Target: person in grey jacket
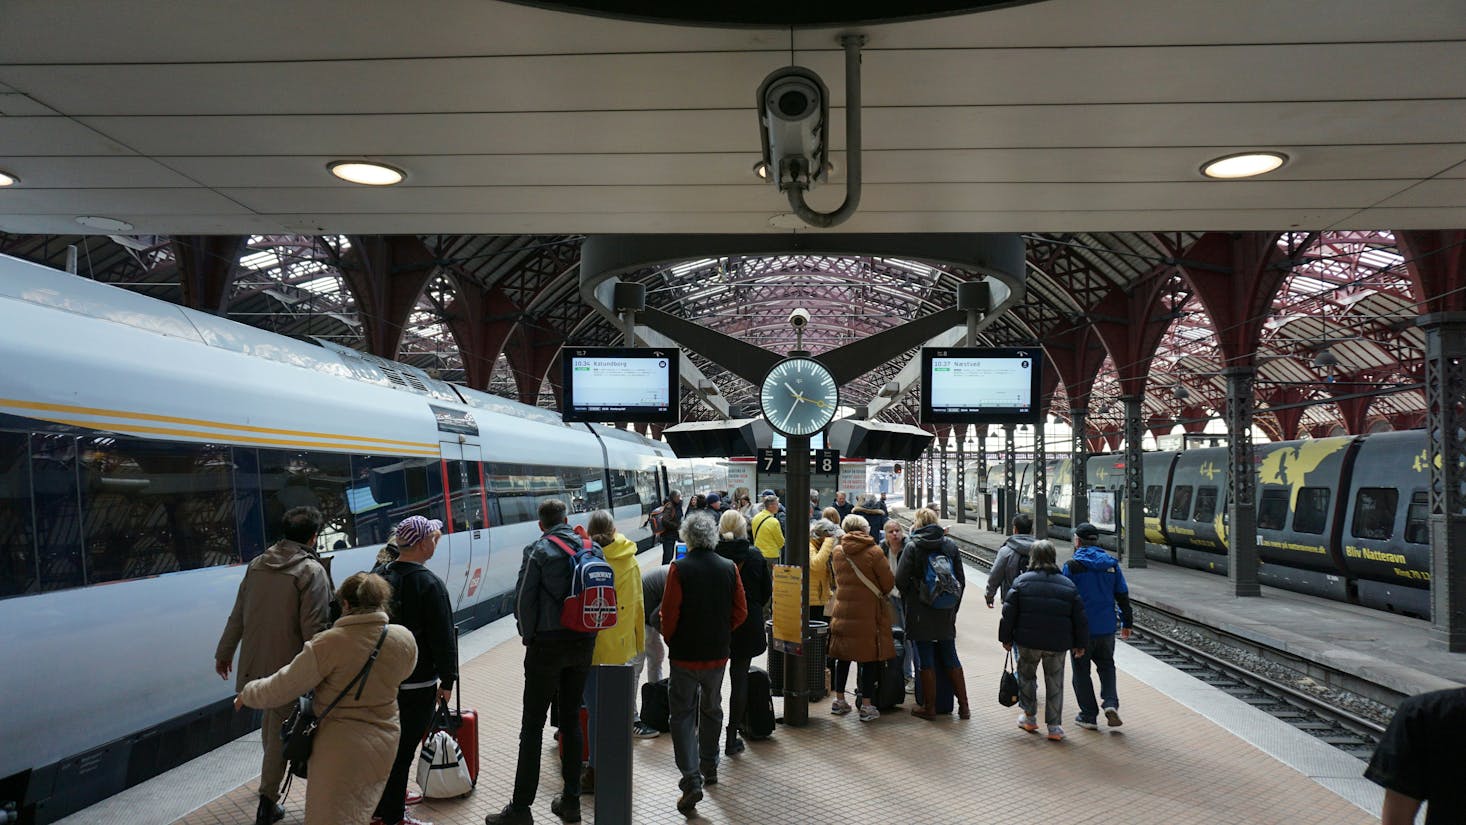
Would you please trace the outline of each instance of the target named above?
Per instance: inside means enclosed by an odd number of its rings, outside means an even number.
[[[1061,725],[1065,687],[1064,678],[1066,651],[1082,658],[1089,636],[1088,622],[1082,599],[1074,583],[1060,572],[1053,543],[1042,539],[1033,544],[1029,571],[1018,578],[1004,604],[998,638],[1006,651],[1019,647],[1017,667],[1019,673],[1021,714],[1017,723],[1023,730],[1036,733],[1036,675],[1039,664],[1043,664],[1045,687],[1045,720],[1050,741],[1061,741],[1065,735]]]
[[[645,649],[633,662],[635,683],[640,684],[643,666],[647,669],[649,683],[662,681],[666,652],[665,644],[661,634],[661,623],[660,608],[670,568],[667,564],[647,567],[641,572],[645,623],[644,633]],[[660,731],[642,722],[638,712],[633,723],[633,735],[638,738],[655,738],[660,735]]]
[[[1009,592],[1017,578],[1028,569],[1030,550],[1035,540],[1032,534],[1032,517],[1026,514],[1019,514],[1013,519],[1012,526],[1013,532],[1000,548],[988,576],[985,599],[988,608],[994,608],[994,598],[1001,590],[1001,598],[1006,603]]]
[[[552,498],[540,504],[538,511],[542,536],[526,547],[518,577],[515,617],[525,649],[522,723],[512,801],[498,813],[486,816],[485,825],[533,825],[531,809],[539,785],[542,733],[551,700],[557,701],[560,724],[562,793],[552,801],[551,810],[565,821],[580,822],[580,791],[582,736],[578,722],[580,705],[594,653],[596,634],[569,630],[559,622],[563,603],[570,590],[573,571],[572,553],[580,551],[586,541],[567,523],[565,502]],[[592,544],[592,551],[599,555],[601,550]]]
[[[330,608],[333,598],[330,576],[313,548],[324,517],[313,507],[295,507],[284,513],[281,529],[283,538],[247,565],[230,617],[215,652],[215,671],[221,678],[228,679],[237,648],[240,652],[235,689],[242,690],[247,683],[270,676],[291,662],[314,636],[330,626]],[[293,699],[285,704],[264,709],[262,730],[264,746],[256,825],[269,825],[284,818],[284,812],[277,802],[286,767],[279,730],[297,703]]]

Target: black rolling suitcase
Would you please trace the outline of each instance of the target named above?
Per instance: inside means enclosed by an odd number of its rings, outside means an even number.
[[[743,722],[744,735],[751,740],[759,740],[769,738],[775,730],[775,713],[772,699],[770,675],[764,670],[756,667],[751,667],[748,674],[747,689],[747,702]]]
[[[640,716],[642,723],[661,732],[670,732],[670,722],[669,683],[666,678],[656,682],[649,682],[641,686],[641,705]]]
[[[880,710],[888,710],[903,704],[906,696],[904,676],[902,670],[905,648],[903,631],[898,628],[893,630],[895,646],[895,656],[879,664],[880,670],[877,686],[877,691],[873,704]]]

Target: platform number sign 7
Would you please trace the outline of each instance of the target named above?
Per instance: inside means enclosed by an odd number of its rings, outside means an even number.
[[[836,474],[839,469],[839,454],[838,450],[815,450],[815,471],[817,474],[826,475]]]
[[[782,451],[776,448],[758,449],[757,458],[757,468],[760,473],[778,474],[782,471],[783,456]]]

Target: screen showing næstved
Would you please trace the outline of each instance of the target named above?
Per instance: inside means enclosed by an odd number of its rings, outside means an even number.
[[[562,418],[567,421],[676,423],[678,419],[678,351],[640,348],[566,348],[562,356],[564,381]]]
[[[1041,348],[923,348],[922,399],[921,415],[923,423],[959,423],[980,424],[1033,423],[1039,419],[1038,403],[1041,364],[1044,356]]]

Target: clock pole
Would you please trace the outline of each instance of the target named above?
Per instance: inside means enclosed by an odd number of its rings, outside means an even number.
[[[808,516],[810,476],[809,436],[786,436],[788,486],[786,506],[788,529],[786,535],[785,560],[787,564],[798,566],[802,572],[801,614],[800,625],[801,653],[796,656],[787,656],[785,662],[784,720],[786,725],[794,727],[807,726],[809,717],[809,695],[805,662],[809,640],[809,520]]]

